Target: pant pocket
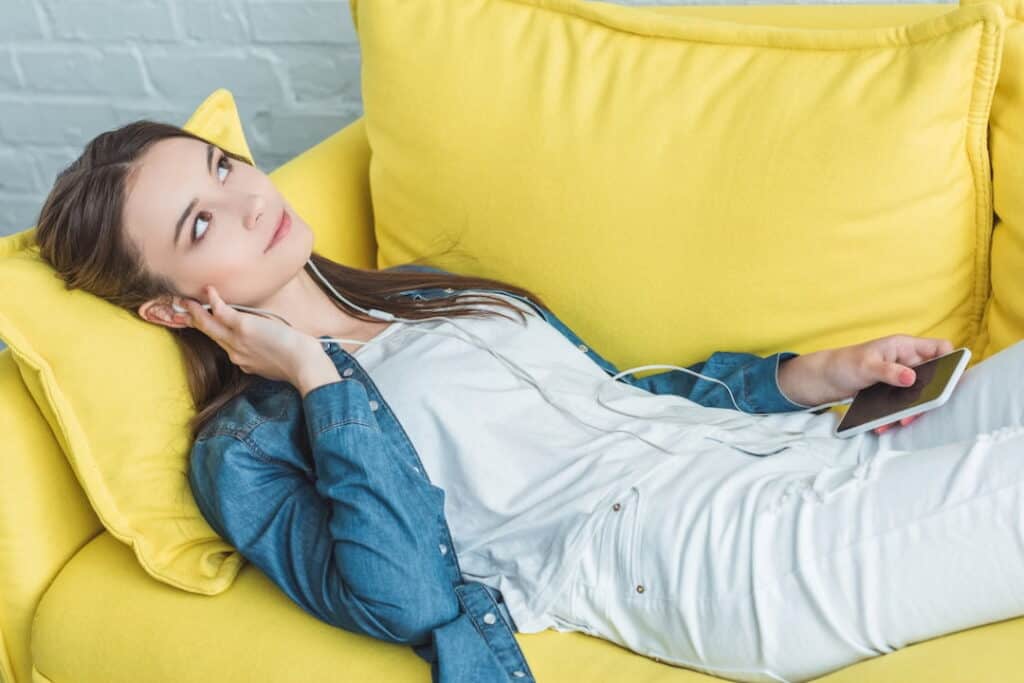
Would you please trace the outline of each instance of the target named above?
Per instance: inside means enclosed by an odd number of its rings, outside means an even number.
[[[619,555],[622,559],[623,576],[619,580],[624,583],[627,590],[634,595],[643,594],[647,589],[643,569],[642,552],[644,551],[641,525],[644,501],[644,495],[642,489],[635,485],[630,487],[624,499],[624,506],[621,512],[619,546],[620,550]]]
[[[604,596],[635,593],[638,583],[637,579],[640,574],[642,545],[640,529],[642,497],[639,487],[635,485],[625,490],[612,501],[602,520],[592,547],[583,553],[575,582],[591,591]]]

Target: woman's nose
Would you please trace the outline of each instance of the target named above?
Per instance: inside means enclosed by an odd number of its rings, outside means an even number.
[[[258,226],[258,221],[263,221],[271,219],[266,215],[265,204],[261,196],[255,195],[249,199],[245,216],[246,229],[255,230]]]

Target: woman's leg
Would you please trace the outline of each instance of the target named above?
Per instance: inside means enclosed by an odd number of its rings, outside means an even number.
[[[557,612],[569,624],[649,656],[738,681],[806,681],[921,640],[1024,614],[1024,429],[1016,380],[1024,374],[1024,346],[1018,344],[970,368],[949,402],[911,424],[880,435],[864,466],[831,467],[812,450],[818,443],[762,458],[747,456],[725,446],[688,458],[676,458],[623,496],[619,510],[609,512]]]

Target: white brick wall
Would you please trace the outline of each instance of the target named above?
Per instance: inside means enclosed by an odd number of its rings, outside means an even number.
[[[268,172],[361,115],[358,44],[346,0],[0,0],[0,234],[16,233],[34,224],[41,204],[58,171],[79,155],[86,142],[98,133],[143,117],[182,125],[197,105],[217,87],[227,87],[236,97],[257,165]]]

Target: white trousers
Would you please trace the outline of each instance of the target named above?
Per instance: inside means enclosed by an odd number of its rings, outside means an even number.
[[[561,631],[584,631],[658,660],[733,680],[803,682],[922,640],[1024,614],[1024,340],[968,368],[946,404],[881,435],[867,433],[854,450],[822,448],[820,439],[768,456],[753,456],[726,446],[671,458],[608,510],[569,583],[548,611]],[[840,417],[831,411],[822,414],[772,415],[769,420],[804,420],[810,432],[841,442],[829,432]]]

